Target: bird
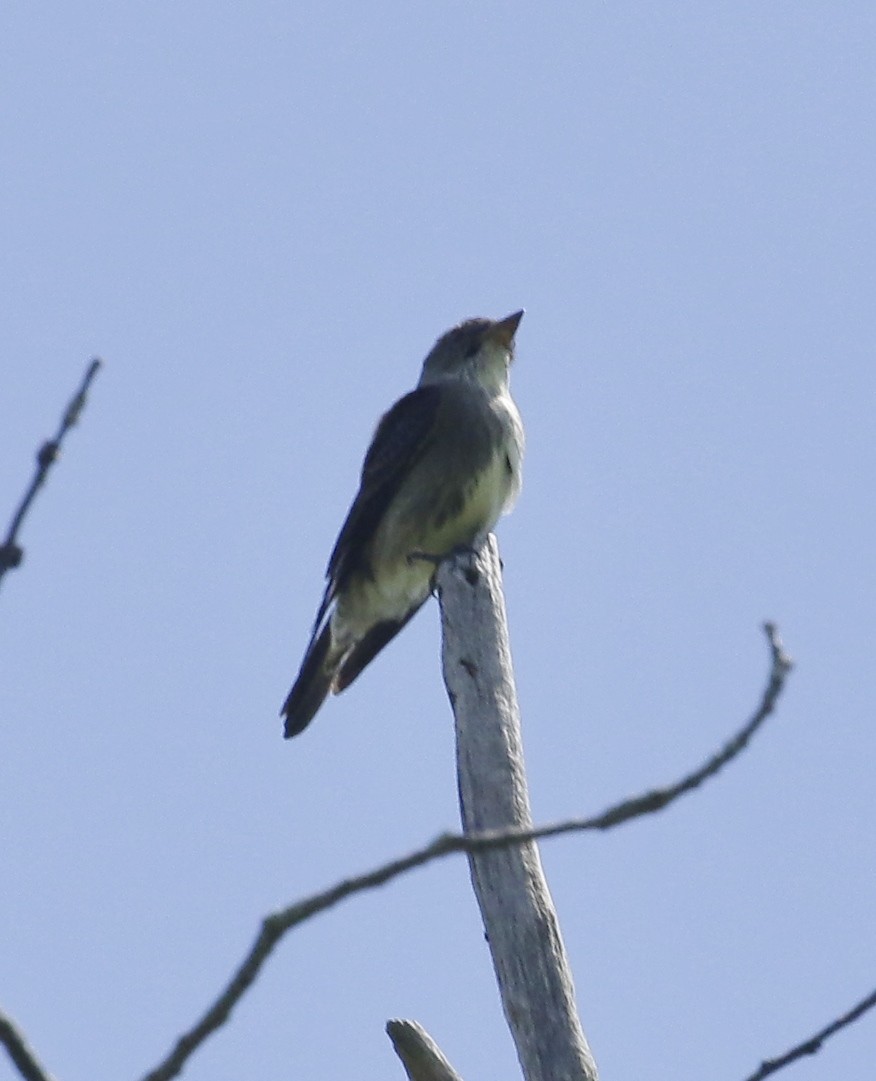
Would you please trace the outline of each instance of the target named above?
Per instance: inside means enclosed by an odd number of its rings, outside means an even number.
[[[411,619],[432,593],[439,564],[459,550],[476,548],[518,498],[525,442],[521,417],[509,391],[509,369],[514,357],[516,332],[524,313],[522,309],[502,319],[470,318],[444,333],[426,356],[417,386],[398,400],[380,419],[362,464],[359,488],[339,533],[327,565],[325,589],[298,675],[281,709],[286,739],[305,730],[329,694],[344,691]]]

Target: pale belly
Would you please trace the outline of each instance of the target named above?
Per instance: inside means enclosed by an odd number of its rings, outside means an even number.
[[[412,608],[424,603],[431,589],[437,560],[449,555],[454,549],[479,542],[490,530],[516,493],[516,484],[502,452],[462,491],[430,504],[426,502],[410,507],[408,514],[390,514],[382,524],[372,552],[372,575],[359,577],[339,600],[340,623],[354,640],[377,621],[403,619]]]

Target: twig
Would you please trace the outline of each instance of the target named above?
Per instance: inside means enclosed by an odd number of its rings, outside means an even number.
[[[875,990],[846,1013],[833,1021],[820,1031],[787,1052],[773,1059],[763,1061],[757,1071],[748,1077],[745,1081],[760,1081],[800,1058],[817,1053],[825,1041],[843,1028],[854,1022],[865,1013],[876,1006],[876,992]]]
[[[776,626],[770,621],[762,624],[770,647],[771,665],[768,681],[759,706],[748,722],[711,758],[700,768],[672,786],[656,789],[610,808],[585,828],[608,829],[634,817],[661,810],[680,796],[693,790],[715,775],[741,752],[773,711],[793,662],[785,652]],[[551,836],[584,827],[573,821],[562,824],[541,836]]]
[[[16,1025],[8,1015],[0,1011],[0,1041],[6,1048],[12,1061],[25,1081],[52,1081],[51,1075],[43,1069]]]
[[[714,775],[744,749],[754,734],[773,710],[791,666],[791,661],[784,652],[775,626],[766,623],[765,629],[770,647],[772,663],[766,687],[755,713],[721,750],[701,767],[672,785],[623,802],[594,817],[572,819],[533,829],[490,830],[475,834],[445,833],[426,846],[364,874],[350,878],[266,917],[250,950],[224,989],[196,1024],[179,1038],[168,1056],[153,1070],[144,1076],[143,1081],[169,1081],[179,1074],[188,1058],[207,1037],[226,1022],[235,1006],[254,981],[278,942],[289,930],[355,894],[381,886],[402,874],[453,853],[480,851],[575,832],[609,829],[640,816],[661,810]]]
[[[0,546],[0,582],[8,570],[20,565],[24,554],[23,550],[16,542],[18,532],[37,492],[44,483],[50,468],[59,456],[61,445],[67,433],[77,422],[85,405],[88,390],[103,361],[95,357],[90,363],[79,389],[68,404],[55,437],[42,444],[36,455],[37,466],[32,480],[11,522],[6,538]]]

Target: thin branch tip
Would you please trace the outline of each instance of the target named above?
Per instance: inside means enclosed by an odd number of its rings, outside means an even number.
[[[101,358],[94,357],[90,362],[82,381],[66,408],[54,438],[44,441],[37,450],[35,473],[12,519],[5,539],[0,545],[0,580],[6,571],[20,565],[25,551],[17,543],[17,535],[38,491],[44,484],[51,466],[59,459],[61,445],[67,433],[78,421],[85,405],[90,384],[102,365]]]
[[[745,1080],[747,1081],[761,1081],[800,1059],[818,1053],[826,1041],[840,1031],[854,1022],[876,1006],[876,991],[873,991],[843,1014],[836,1018],[818,1032],[809,1037],[788,1051],[774,1058],[762,1061],[758,1069]]]
[[[786,653],[779,631],[778,625],[771,621],[764,621],[763,628],[770,646],[774,665],[786,672],[793,668],[794,664],[793,658]]]

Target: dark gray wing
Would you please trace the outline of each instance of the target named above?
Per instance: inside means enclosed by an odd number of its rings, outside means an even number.
[[[382,417],[365,457],[362,469],[359,491],[341,529],[328,563],[327,574],[328,583],[314,625],[315,636],[333,600],[345,587],[352,575],[358,571],[368,572],[367,555],[369,545],[387,510],[413,465],[422,455],[431,442],[435,416],[441,397],[441,390],[436,384],[418,388],[404,396]]]

